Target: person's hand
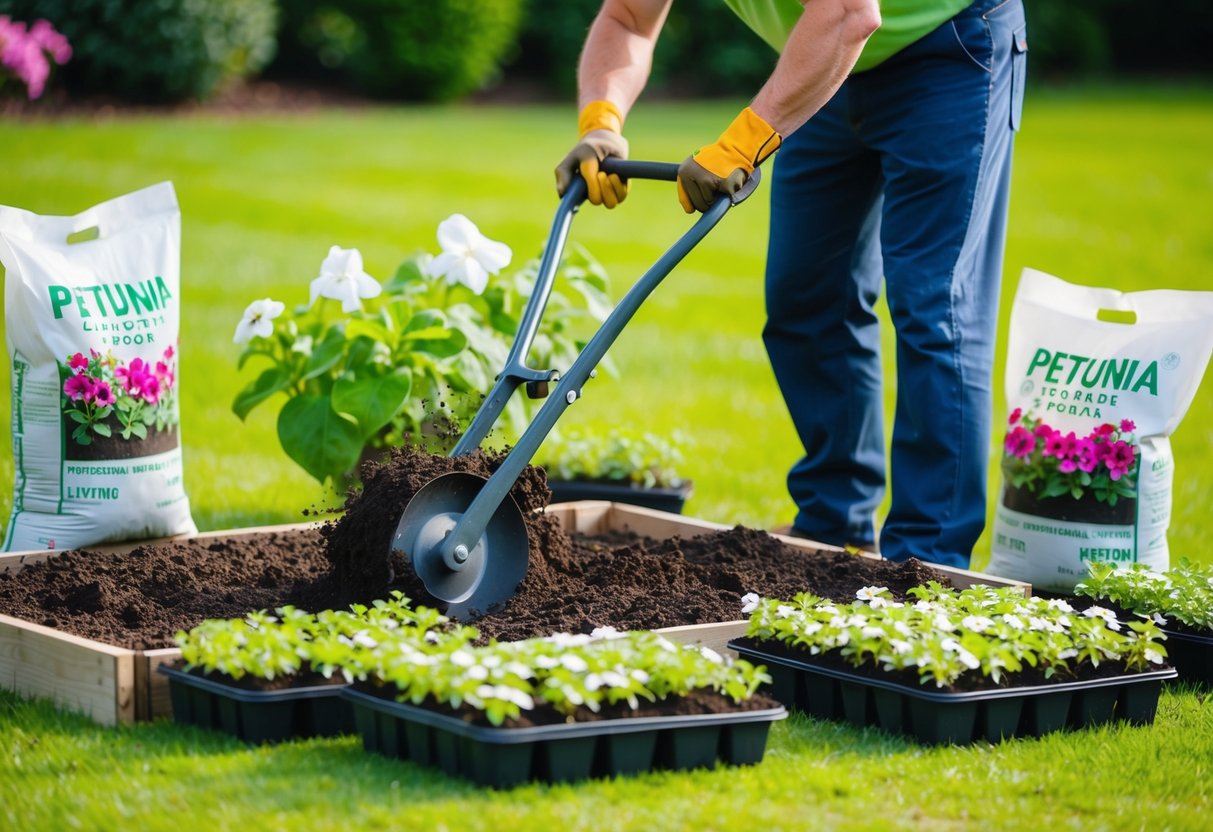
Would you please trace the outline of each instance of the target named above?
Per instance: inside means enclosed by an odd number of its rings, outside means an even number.
[[[744,184],[750,173],[781,146],[781,136],[763,119],[748,106],[736,118],[715,143],[699,149],[681,164],[678,171],[677,190],[680,203],[686,213],[706,212],[719,194],[734,195]]]
[[[615,174],[606,174],[599,169],[600,162],[607,157],[628,158],[628,144],[621,133],[623,119],[618,109],[608,101],[592,101],[582,110],[579,117],[579,141],[555,169],[557,191],[562,196],[579,172],[586,183],[588,201],[592,204],[614,208],[627,197],[629,183]]]

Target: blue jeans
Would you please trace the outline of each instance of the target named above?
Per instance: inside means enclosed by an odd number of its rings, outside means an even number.
[[[889,469],[892,503],[880,534],[881,553],[893,561],[911,557],[965,567],[985,523],[987,466],[990,451],[993,361],[1014,133],[1021,113],[1026,53],[1025,21],[1021,0],[980,0],[882,65],[851,77],[820,112],[784,141],[773,165],[764,342],[805,453],[788,474],[788,489],[798,507],[795,529],[825,543],[868,543],[874,540],[874,513],[886,486],[880,332],[874,309],[883,275],[889,311],[896,334],[897,397]]]

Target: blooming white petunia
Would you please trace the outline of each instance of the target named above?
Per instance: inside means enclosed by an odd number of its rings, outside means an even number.
[[[320,297],[341,301],[343,312],[353,312],[361,309],[361,300],[377,297],[381,291],[380,284],[363,270],[363,259],[358,249],[343,249],[334,245],[322,263],[319,276],[311,281],[309,306],[314,305]]]
[[[461,283],[480,295],[486,288],[489,275],[495,274],[510,264],[512,253],[510,248],[504,244],[485,237],[467,217],[461,214],[454,214],[439,224],[437,233],[438,241],[443,251],[425,266],[426,273],[434,277],[445,277],[449,285]]]
[[[868,587],[863,587],[856,591],[856,599],[870,602],[876,598],[880,598],[882,594],[888,592],[887,587],[866,586]]]
[[[299,335],[291,347],[291,351],[300,353],[305,356],[310,356],[314,348],[314,340],[312,336],[308,335]]]
[[[756,593],[750,592],[741,597],[742,605],[741,611],[743,614],[753,612],[759,605],[761,598]]]
[[[984,616],[970,615],[962,618],[961,625],[964,629],[977,633],[983,632],[994,624],[993,620]]]
[[[270,298],[264,298],[253,302],[249,304],[236,328],[233,340],[236,344],[246,343],[254,337],[267,337],[273,333],[273,320],[283,313],[285,305]]]

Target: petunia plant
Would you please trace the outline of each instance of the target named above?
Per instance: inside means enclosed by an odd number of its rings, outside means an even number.
[[[71,58],[73,50],[67,38],[45,19],[37,19],[31,24],[13,20],[7,15],[0,15],[0,89],[4,88],[7,78],[12,77],[24,84],[29,101],[42,97],[54,65],[63,65]]]
[[[486,238],[469,219],[456,213],[438,226],[439,255],[421,252],[404,261],[385,282],[366,273],[360,251],[332,246],[311,284],[308,304],[288,311],[285,303],[267,297],[250,303],[235,330],[234,341],[243,346],[239,367],[253,360],[269,363],[235,398],[232,410],[242,419],[262,403],[280,397],[284,399],[276,424],[283,451],[317,480],[341,483],[369,451],[404,444],[417,444],[441,453],[468,423],[503,365],[539,270],[536,258],[511,271],[512,253],[508,245]],[[598,323],[611,311],[605,270],[582,248],[572,246],[558,266],[555,284],[529,356],[531,367],[567,369]],[[507,443],[521,431],[528,410],[521,396],[514,396],[501,421]]]
[[[1075,432],[1056,429],[1031,414],[1016,408],[1009,416],[1002,463],[1002,469],[1007,482],[1014,487],[1024,489],[1039,498],[1070,497],[1077,500],[1090,491],[1099,501],[1114,507],[1121,498],[1134,498],[1140,453],[1134,441],[1135,423],[1127,418],[1118,424],[1102,423],[1081,438]]]
[[[1039,669],[1046,678],[1073,676],[1078,666],[1118,661],[1129,671],[1142,671],[1165,662],[1164,636],[1153,621],[1121,622],[1112,611],[1095,605],[1079,613],[1064,599],[1025,598],[1017,589],[977,586],[958,591],[932,583],[909,590],[913,603],[896,601],[885,587],[863,587],[851,604],[838,604],[804,593],[788,601],[747,596],[743,601],[750,614],[746,635],[758,641],[774,641],[812,656],[833,652],[850,665],[890,671],[905,670],[915,673],[922,684],[932,682],[938,687],[951,687],[967,675],[987,677],[995,684],[1009,684],[1011,675],[1030,667]]]
[[[1163,626],[1177,622],[1197,630],[1213,630],[1213,567],[1181,559],[1177,565],[1161,572],[1155,571],[1141,563],[1118,566],[1104,562],[1091,562],[1089,576],[1075,587],[1076,594],[1111,602],[1128,611],[1150,619]]]
[[[177,424],[175,349],[170,345],[152,360],[136,357],[125,363],[109,353],[90,350],[88,355],[78,352],[68,357],[60,367],[63,411],[74,424],[70,436],[79,445],[90,445],[96,437],[110,437],[116,434],[126,440],[147,439],[149,429],[167,430]]]

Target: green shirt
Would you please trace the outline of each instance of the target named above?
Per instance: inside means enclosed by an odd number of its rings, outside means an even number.
[[[853,70],[859,72],[874,67],[927,34],[971,4],[973,0],[880,0],[882,24],[869,39]],[[793,27],[802,14],[802,6],[799,0],[725,0],[726,4],[756,33],[777,51],[782,51]]]

